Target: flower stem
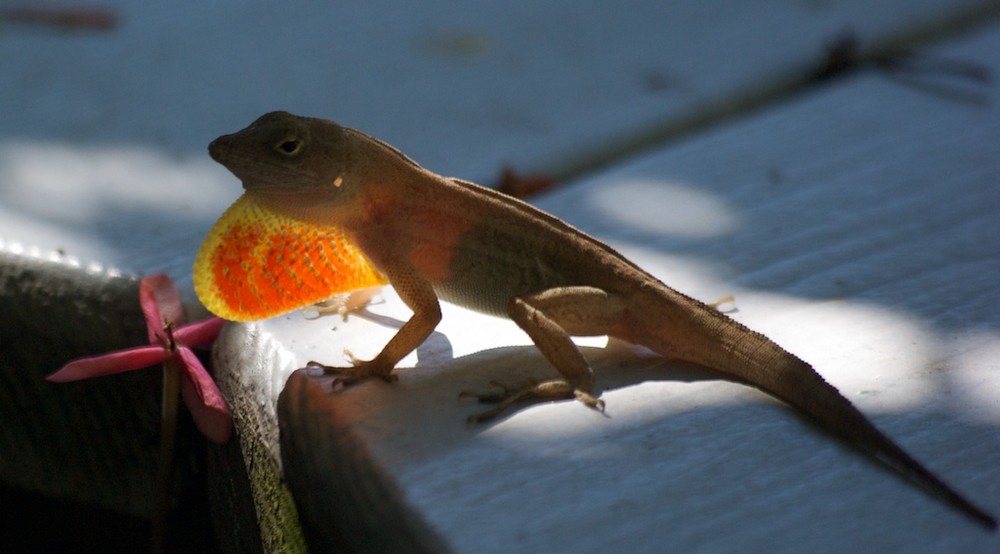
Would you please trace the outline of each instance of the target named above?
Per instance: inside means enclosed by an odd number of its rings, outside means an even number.
[[[179,371],[173,359],[169,358],[163,364],[161,436],[156,484],[155,503],[152,515],[152,528],[151,551],[155,553],[165,552],[167,520],[170,510],[175,440],[176,436],[180,381]]]

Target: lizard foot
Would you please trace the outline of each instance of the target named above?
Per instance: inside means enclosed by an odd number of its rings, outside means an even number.
[[[537,386],[537,380],[529,379],[526,385],[514,388],[509,387],[495,380],[490,380],[489,385],[496,390],[496,392],[486,393],[477,393],[469,391],[461,391],[458,398],[474,398],[480,403],[500,403],[511,396]]]
[[[348,367],[338,367],[326,365],[312,360],[306,363],[306,367],[321,368],[325,374],[335,375],[333,389],[338,390],[371,378],[376,377],[388,382],[397,382],[397,376],[391,373],[391,367],[387,370],[376,360],[360,360],[348,351],[344,349],[344,356],[352,365]]]
[[[496,382],[489,383],[499,391],[483,394],[464,391],[460,393],[459,398],[475,398],[481,403],[487,403],[496,404],[491,409],[469,416],[467,420],[469,424],[481,423],[495,418],[516,404],[527,402],[535,402],[564,399],[575,398],[591,408],[603,413],[605,405],[604,401],[594,397],[588,392],[575,388],[565,380],[556,379],[539,383],[532,381],[526,386],[513,389],[508,388]]]

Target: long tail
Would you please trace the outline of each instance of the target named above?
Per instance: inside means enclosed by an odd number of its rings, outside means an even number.
[[[827,383],[810,365],[789,353],[762,334],[753,331],[713,309],[670,290],[671,296],[667,301],[668,324],[654,328],[646,328],[637,341],[665,356],[692,362],[727,373],[780,399],[807,415],[822,427],[857,448],[869,454],[931,495],[950,505],[990,530],[997,530],[997,519],[968,500],[932,473],[881,432],[834,387]],[[653,301],[661,307],[659,321],[663,321],[663,303]]]

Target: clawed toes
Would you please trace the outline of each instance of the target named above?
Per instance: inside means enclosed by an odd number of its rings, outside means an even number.
[[[604,413],[605,411],[605,403],[604,401],[589,394],[583,391],[578,390],[574,390],[574,395],[576,399],[585,405],[599,412]]]
[[[364,364],[366,362],[356,357],[349,349],[345,348],[342,351],[343,358],[354,366],[359,366]]]
[[[311,368],[321,369],[324,374],[347,377],[353,376],[350,368],[342,368],[331,366],[312,360],[309,360],[304,367]]]
[[[359,362],[353,367],[334,367],[310,360],[305,367],[321,369],[325,375],[332,375],[334,378],[332,385],[334,391],[338,391],[362,381],[373,377],[377,377],[388,383],[393,383],[399,380],[396,374],[391,373],[385,373],[375,370],[370,366],[371,362]]]
[[[460,391],[459,395],[459,399],[471,398],[481,403],[493,404],[494,403],[500,403],[522,390],[535,385],[533,379],[526,387],[511,388],[495,380],[490,380],[488,385],[498,390],[494,392],[485,393],[481,393],[469,391]]]
[[[551,380],[540,383],[534,381],[529,385],[515,390],[498,383],[492,381],[490,385],[501,390],[491,393],[483,394],[466,391],[460,392],[459,398],[474,398],[481,403],[491,403],[495,404],[494,408],[467,417],[467,424],[475,424],[484,422],[495,418],[516,404],[527,402],[538,402],[574,398],[590,408],[602,413],[605,411],[605,402],[583,390],[576,389],[570,384],[563,380]]]
[[[309,360],[305,365],[305,368],[313,368],[322,369],[326,373],[330,372],[335,369],[331,367],[313,360]]]

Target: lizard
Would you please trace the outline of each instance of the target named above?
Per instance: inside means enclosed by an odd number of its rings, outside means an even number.
[[[605,402],[595,395],[593,372],[571,336],[608,336],[646,347],[665,358],[697,364],[723,373],[780,399],[844,442],[865,453],[987,529],[996,530],[997,519],[961,495],[881,432],[846,398],[808,364],[763,335],[752,330],[710,306],[670,288],[607,245],[527,203],[488,188],[431,172],[383,141],[327,120],[271,111],[236,133],[221,136],[209,144],[209,155],[242,181],[244,192],[210,230],[198,252],[193,269],[195,292],[207,309],[225,319],[239,322],[263,319],[319,302],[334,294],[389,283],[413,314],[372,360],[350,357],[350,367],[321,366],[347,381],[376,377],[392,381],[397,363],[427,339],[441,319],[440,299],[487,314],[509,318],[523,329],[560,376],[517,389],[479,396],[496,407],[470,419],[483,422],[519,402],[574,399],[603,412]]]

